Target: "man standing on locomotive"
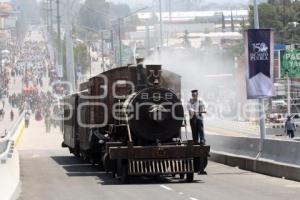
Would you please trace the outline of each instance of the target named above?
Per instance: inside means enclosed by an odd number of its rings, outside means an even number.
[[[203,102],[203,101],[198,98],[198,90],[192,90],[191,93],[192,93],[192,97],[189,101],[187,107],[189,113],[190,119],[190,124],[192,132],[193,141],[198,144],[199,140],[199,136],[200,137],[200,144],[204,145],[205,143],[204,131],[203,124],[203,113],[207,113],[205,111],[205,106]]]

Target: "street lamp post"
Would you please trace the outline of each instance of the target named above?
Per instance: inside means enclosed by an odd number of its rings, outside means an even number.
[[[119,65],[122,66],[122,58],[123,60],[122,55],[122,45],[121,30],[121,18],[119,18],[118,21],[118,32],[119,46]]]
[[[260,137],[259,152],[261,153],[263,150],[263,143],[266,136],[265,121],[265,115],[264,102],[263,98],[259,98],[259,110],[260,128]],[[259,29],[259,16],[258,9],[257,0],[253,0],[253,4],[254,8],[253,7],[254,13],[254,27],[255,29]]]
[[[255,29],[259,29],[259,16],[258,9],[257,0],[253,0],[254,12],[254,27]]]

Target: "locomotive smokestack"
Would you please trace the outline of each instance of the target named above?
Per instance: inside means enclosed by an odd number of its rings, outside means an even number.
[[[142,58],[138,58],[136,59],[137,65],[137,90],[140,90],[144,88],[146,84],[145,83],[145,75],[144,71],[143,64],[144,59]]]
[[[144,58],[137,58],[136,61],[137,65],[142,64],[143,64],[144,60]]]
[[[147,80],[147,85],[150,86],[159,86],[161,82],[161,80],[162,66],[160,65],[148,65],[146,66]]]

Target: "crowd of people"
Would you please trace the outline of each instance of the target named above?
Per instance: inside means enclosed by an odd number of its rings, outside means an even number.
[[[2,62],[0,66],[0,107],[0,118],[1,122],[4,118],[5,114],[5,105],[6,99],[8,95],[9,91],[9,84],[11,79],[9,70],[11,66],[14,59],[14,58],[10,52],[9,50],[2,50],[1,55],[2,53]],[[9,47],[11,47],[10,45]]]
[[[28,128],[30,124],[30,118],[39,121],[44,120],[47,132],[50,132],[52,125],[56,126],[60,123],[51,116],[58,114],[59,110],[52,107],[57,101],[55,90],[50,87],[52,83],[59,80],[56,75],[54,67],[50,59],[46,42],[44,41],[34,41],[28,40],[23,43],[22,47],[18,48],[15,52],[14,57],[9,64],[5,66],[3,72],[0,76],[0,84],[1,88],[0,95],[0,99],[8,98],[8,101],[12,109],[7,112],[10,113],[10,119],[12,122],[15,118],[14,110],[17,109],[20,115],[23,111],[25,114],[25,127]],[[9,90],[9,80],[13,80],[15,84],[23,84],[20,90]]]

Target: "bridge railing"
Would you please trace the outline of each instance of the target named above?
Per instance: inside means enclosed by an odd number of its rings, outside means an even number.
[[[9,129],[7,135],[6,135],[2,138],[0,138],[0,164],[5,164],[7,160],[7,159],[11,158],[15,148],[15,145],[18,141],[20,135],[24,128],[25,124],[24,120],[25,118],[25,112],[22,112],[17,119]]]

